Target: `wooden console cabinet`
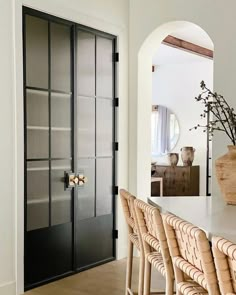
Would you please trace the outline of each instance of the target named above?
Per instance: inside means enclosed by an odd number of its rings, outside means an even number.
[[[155,171],[152,177],[163,177],[163,196],[199,196],[199,166],[177,166],[173,167],[171,166],[167,166],[155,165]],[[152,182],[151,187],[151,196],[160,196],[160,190],[159,183],[155,182]]]

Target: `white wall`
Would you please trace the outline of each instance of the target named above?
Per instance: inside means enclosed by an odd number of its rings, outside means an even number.
[[[0,295],[8,295],[19,294],[23,292],[23,208],[23,177],[24,173],[23,168],[23,94],[22,87],[23,83],[22,54],[22,5],[24,5],[107,32],[118,36],[118,46],[120,54],[118,85],[118,94],[120,98],[119,119],[118,129],[119,151],[117,182],[120,187],[127,188],[128,182],[128,163],[127,152],[128,132],[127,128],[128,112],[128,75],[128,17],[129,9],[127,0],[69,0],[22,0],[0,0],[0,29],[2,41],[0,51],[1,66],[0,70],[1,84],[1,93],[0,126],[2,138],[0,146],[1,161],[0,212],[0,235],[1,239],[0,254]],[[126,237],[123,217],[119,202],[118,201],[117,220],[117,227],[120,231],[118,243],[118,258],[124,257],[125,253]]]
[[[151,95],[152,90],[150,69],[152,64],[152,47],[154,46],[156,51],[160,44],[161,40],[179,28],[183,28],[186,22],[191,22],[198,25],[208,33],[214,44],[214,89],[223,94],[234,107],[236,107],[235,93],[236,89],[235,77],[236,61],[235,55],[236,49],[236,40],[232,38],[234,34],[236,11],[236,2],[232,0],[227,1],[227,4],[220,0],[213,1],[207,0],[192,1],[182,0],[177,1],[167,0],[130,0],[129,61],[129,103],[130,107],[129,118],[129,128],[130,132],[129,143],[129,187],[132,192],[137,193],[140,197],[147,198],[150,194],[150,162],[146,160],[150,158],[150,135],[147,131],[148,127],[150,115],[150,109],[146,109],[151,105]],[[226,146],[229,142],[223,134],[218,134],[214,136],[213,147],[213,160],[226,151]],[[218,188],[214,177],[213,180],[213,194],[218,194]]]
[[[213,61],[203,58],[201,62],[161,65],[155,67],[155,72],[153,72],[152,87],[152,103],[156,105],[162,105],[168,107],[177,117],[180,127],[180,135],[176,147],[171,151],[174,152],[179,153],[179,161],[178,165],[182,165],[181,154],[180,149],[184,146],[193,146],[196,150],[193,165],[200,165],[200,195],[206,195],[206,133],[204,133],[202,129],[194,130],[190,132],[189,129],[198,124],[206,125],[206,120],[200,119],[200,114],[203,113],[203,106],[201,103],[197,103],[194,98],[201,92],[200,83],[203,79],[211,90],[213,86]],[[159,157],[152,157],[153,160],[157,160],[157,163],[168,164],[168,156],[161,156]]]
[[[1,141],[0,146],[1,162],[0,176],[1,180],[0,191],[0,266],[0,294],[7,294],[6,290],[10,292],[14,291],[15,285],[15,257],[14,212],[15,208],[14,195],[14,187],[15,179],[14,175],[15,171],[14,160],[14,114],[13,91],[13,48],[12,44],[13,36],[13,6],[11,1],[5,0],[0,0],[1,13],[0,22],[0,33],[1,37],[0,58],[0,78],[1,92],[0,125]]]

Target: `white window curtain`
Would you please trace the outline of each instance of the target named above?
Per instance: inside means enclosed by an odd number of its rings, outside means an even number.
[[[165,154],[170,151],[170,117],[171,113],[170,113],[169,109],[163,106],[158,106],[158,111],[156,112],[152,112],[152,119],[151,117],[152,123],[151,121],[152,127],[152,155],[154,156],[161,155]]]

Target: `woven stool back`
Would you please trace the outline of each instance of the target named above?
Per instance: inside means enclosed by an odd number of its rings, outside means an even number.
[[[204,232],[197,227],[171,214],[163,215],[165,229],[169,247],[173,262],[177,284],[177,285],[185,281],[185,274],[211,294],[215,295],[219,294],[215,268],[209,242]]]
[[[165,273],[173,278],[173,269],[170,255],[164,228],[161,215],[158,208],[152,206],[140,200],[136,199],[134,205],[140,233],[144,248],[145,255],[153,251],[159,252],[162,256],[163,261],[165,269]]]
[[[121,203],[123,208],[124,215],[128,226],[129,233],[137,233],[137,230],[135,225],[134,214],[134,204],[133,206],[134,201],[136,198],[131,194],[127,191],[123,189],[121,189],[120,192]]]
[[[213,247],[213,253],[216,267],[217,275],[219,282],[220,290],[222,295],[231,294],[236,294],[236,245],[229,241],[223,238],[219,237],[213,237],[212,241]]]

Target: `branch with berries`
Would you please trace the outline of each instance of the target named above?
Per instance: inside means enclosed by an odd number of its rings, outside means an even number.
[[[203,80],[200,85],[202,92],[194,99],[198,102],[201,102],[204,106],[204,110],[202,114],[200,114],[200,118],[205,118],[209,115],[209,120],[207,124],[202,125],[198,124],[189,130],[203,128],[203,131],[206,132],[208,131],[210,136],[214,136],[213,135],[215,131],[220,131],[226,133],[233,145],[236,145],[236,115],[234,112],[234,108],[231,108],[223,96],[215,92],[213,93],[210,89],[206,87],[206,85]]]

